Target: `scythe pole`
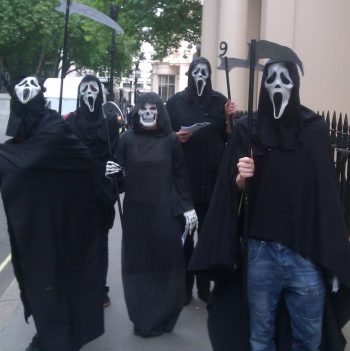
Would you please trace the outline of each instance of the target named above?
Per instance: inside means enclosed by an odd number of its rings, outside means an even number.
[[[228,60],[227,56],[224,57],[225,61],[225,68],[226,78],[227,90],[228,98],[231,102],[231,95],[230,86],[229,73]],[[232,114],[230,114],[227,120],[227,123],[226,130],[228,134],[231,134],[233,129],[233,121],[234,115]]]
[[[68,28],[69,16],[70,4],[70,0],[67,0],[66,5],[65,15],[64,34],[63,45],[62,54],[61,75],[60,89],[59,104],[59,109],[58,111],[61,116],[62,106],[62,101],[63,89],[64,77],[65,73],[64,71],[67,66],[66,57],[67,59],[67,46]]]
[[[243,299],[246,311],[248,310],[247,291],[248,293],[247,282],[248,256],[248,242],[249,228],[250,218],[249,203],[251,188],[250,179],[246,178],[245,182],[244,195],[244,217],[243,240],[243,295],[244,293]],[[256,41],[253,39],[249,45],[249,82],[248,101],[247,124],[247,153],[248,157],[252,157],[252,119],[253,109],[254,87],[255,62],[256,58],[255,53],[255,47]],[[246,313],[246,322],[248,326],[249,321],[248,317],[248,313]]]

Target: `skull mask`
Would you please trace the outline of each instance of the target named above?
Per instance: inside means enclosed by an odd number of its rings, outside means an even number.
[[[99,93],[99,86],[97,82],[92,80],[88,81],[83,81],[80,86],[79,92],[83,99],[83,100],[88,107],[90,111],[90,112],[94,112],[95,104],[97,97]]]
[[[140,123],[143,129],[149,130],[156,129],[157,125],[157,119],[158,113],[157,106],[154,104],[146,103],[141,107],[138,112],[140,119]]]
[[[273,113],[275,119],[280,119],[285,109],[289,102],[291,91],[294,85],[290,77],[289,71],[283,63],[279,62],[271,64],[268,68],[268,73],[264,85],[268,92],[273,106]]]
[[[38,81],[36,77],[26,77],[17,84],[14,88],[16,94],[18,98],[22,104],[26,104],[37,96],[41,90],[41,88]]]
[[[206,85],[206,81],[209,77],[209,69],[207,64],[205,63],[199,63],[194,66],[192,71],[191,74],[195,82],[197,90],[197,95],[200,96],[203,94],[204,89]]]

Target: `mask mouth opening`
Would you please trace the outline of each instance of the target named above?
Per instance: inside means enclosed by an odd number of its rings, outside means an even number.
[[[154,123],[156,119],[155,116],[156,115],[144,115],[146,116],[142,116],[142,120],[145,124]]]
[[[30,89],[29,88],[25,88],[23,91],[23,101],[26,102],[29,100],[31,93]]]
[[[199,79],[197,82],[197,92],[198,96],[202,96],[204,89],[205,85],[203,80]]]
[[[87,98],[87,99],[90,112],[93,112],[94,110],[94,98],[90,96]]]
[[[280,116],[279,116],[281,109],[282,105],[283,97],[282,93],[278,92],[276,92],[273,96],[274,112],[274,116],[277,120]]]

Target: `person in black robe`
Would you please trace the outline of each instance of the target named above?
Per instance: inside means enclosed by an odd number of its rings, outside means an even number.
[[[77,351],[86,343],[101,335],[104,331],[103,322],[102,293],[99,281],[100,257],[97,249],[98,239],[96,232],[96,196],[93,187],[93,176],[92,161],[88,150],[73,134],[57,112],[46,108],[43,90],[36,77],[26,77],[15,85],[11,101],[11,109],[6,134],[12,138],[0,146],[0,171],[1,191],[9,232],[14,270],[19,285],[26,321],[32,314],[37,332],[27,351]]]
[[[252,120],[252,159],[247,156],[247,118],[242,118],[237,122],[225,155],[212,202],[191,262],[191,269],[208,271],[216,281],[213,303],[209,307],[208,328],[214,351],[239,350],[255,350],[257,346],[256,323],[269,314],[264,312],[259,317],[252,296],[259,308],[264,302],[272,313],[269,326],[267,346],[260,346],[262,350],[307,350],[340,351],[345,349],[345,340],[341,330],[350,317],[350,247],[335,177],[334,164],[330,157],[330,145],[329,136],[324,119],[299,103],[299,78],[297,67],[289,62],[272,62],[265,66],[260,93],[258,109]],[[249,199],[248,250],[247,264],[242,267],[241,236],[242,223],[241,190],[246,178],[251,177],[251,193]],[[298,271],[290,268],[298,268],[300,264],[310,269],[311,278],[300,283],[311,295],[311,299],[306,303],[302,301],[299,309],[291,305],[296,286],[286,284],[286,276],[277,272],[293,272],[291,282],[295,281]],[[274,264],[270,270],[280,278],[275,299],[267,300],[256,296],[271,291],[267,283],[271,280],[259,271],[260,281],[253,279],[257,263],[266,264],[265,252],[270,252],[270,259]],[[305,326],[298,335],[298,322],[309,317],[322,320],[314,329],[310,336]],[[290,96],[286,105],[280,89],[283,84],[290,87]],[[271,259],[276,257],[276,252],[268,251],[272,247],[281,251],[277,262]],[[314,276],[318,276],[313,286],[309,285]],[[317,311],[313,310],[317,304],[322,305]],[[319,338],[311,344],[316,334]],[[246,288],[243,279],[247,275]],[[249,314],[245,305],[248,300]],[[276,70],[276,64],[283,68]],[[288,255],[287,267],[285,260]],[[296,312],[301,312],[300,318]]]
[[[191,62],[188,72],[188,86],[182,91],[176,94],[167,101],[166,105],[173,128],[176,132],[183,147],[194,205],[199,221],[198,231],[200,236],[201,226],[206,215],[209,204],[216,180],[226,142],[226,115],[232,114],[235,109],[234,104],[226,99],[222,94],[212,89],[211,80],[211,67],[209,61],[203,57],[197,57]],[[196,281],[198,292],[198,297],[208,303],[210,295],[210,280],[202,274],[196,274]],[[195,275],[191,272],[186,272],[186,305],[191,301]],[[194,246],[193,235],[188,235],[184,248],[187,266],[191,257]],[[183,130],[182,126],[190,126],[194,124],[206,122],[206,126],[193,133],[187,130]]]
[[[102,258],[102,265],[101,280],[104,292],[103,304],[105,308],[110,305],[109,288],[107,285],[108,261],[108,234],[114,223],[115,213],[114,205],[118,195],[114,186],[113,182],[105,177],[105,167],[107,162],[112,159],[116,159],[119,137],[119,127],[118,120],[112,116],[108,116],[104,119],[102,108],[103,98],[102,86],[100,80],[96,77],[92,75],[86,75],[82,80],[78,88],[77,108],[75,112],[69,114],[65,119],[75,134],[89,149],[92,157],[94,165],[95,183],[98,199],[97,207],[98,209],[98,228],[100,239],[100,246]]]
[[[145,93],[139,97],[131,115],[132,128],[121,135],[120,142],[120,154],[122,166],[126,173],[125,195],[123,205],[122,272],[124,292],[129,317],[134,325],[134,334],[144,337],[151,337],[172,331],[183,307],[185,295],[185,264],[182,246],[183,235],[195,229],[197,220],[187,183],[186,171],[181,146],[176,135],[171,128],[169,117],[163,103],[156,93]]]

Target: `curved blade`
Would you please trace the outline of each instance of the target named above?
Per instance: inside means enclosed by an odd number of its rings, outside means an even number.
[[[272,42],[264,40],[260,40],[255,42],[255,57],[257,62],[260,59],[268,59],[279,60],[290,61],[294,63],[299,66],[302,75],[304,75],[304,71],[302,62],[294,51],[288,47]]]
[[[123,29],[119,25],[119,24],[103,13],[87,5],[73,2],[70,2],[70,13],[76,13],[89,18],[95,21],[110,27],[119,33],[123,35],[124,33]],[[60,0],[60,5],[55,8],[56,11],[65,13],[66,9],[66,1]]]
[[[108,101],[104,103],[103,102],[102,107],[104,118],[112,118],[119,115],[124,119],[124,116],[121,110],[117,104],[115,102],[111,101]]]
[[[242,68],[249,68],[248,60],[241,59],[237,58],[229,58],[228,56],[227,60],[228,64],[228,71],[230,71],[232,69],[237,67]],[[220,65],[217,68],[220,70],[226,70],[225,61],[225,57],[220,57],[221,61]],[[260,71],[262,72],[264,67],[265,66],[258,63],[255,66],[255,70]]]

